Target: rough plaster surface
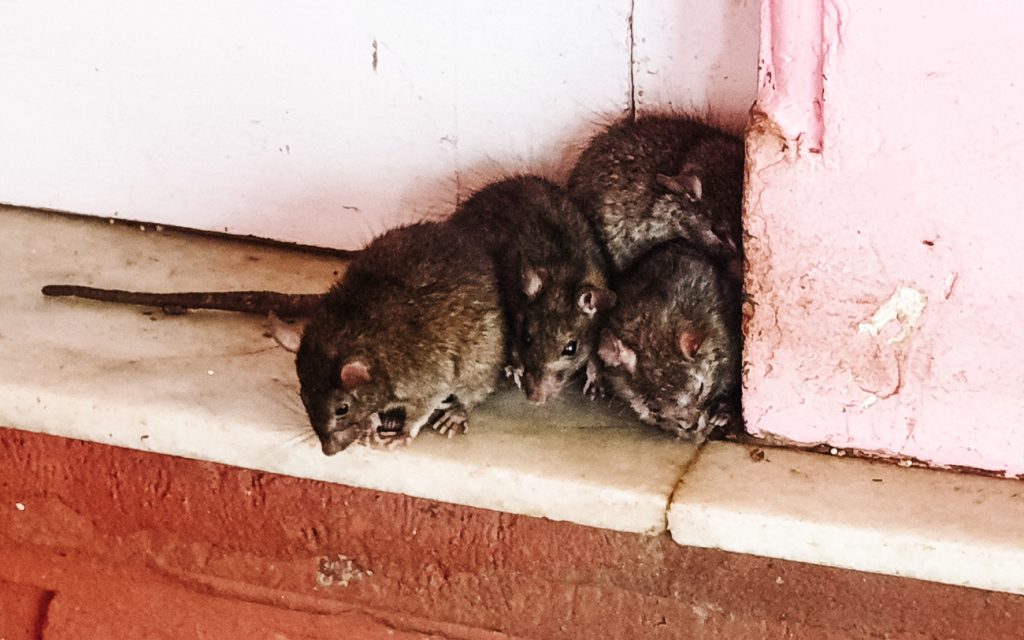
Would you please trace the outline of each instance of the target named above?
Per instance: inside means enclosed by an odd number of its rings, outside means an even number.
[[[428,637],[471,640],[510,638],[569,639],[844,640],[1018,640],[1024,621],[1024,597],[678,545],[666,535],[643,536],[478,509],[44,435],[0,428],[0,602],[21,602],[10,618],[29,629],[43,612],[46,639],[117,638],[234,639]],[[323,585],[322,569],[342,555],[365,576],[361,580]]]
[[[1019,318],[1024,299],[1016,283],[1024,265],[1017,232],[1024,193],[1024,122],[1018,114],[1024,86],[1005,66],[1022,53],[1018,29],[1024,9],[1016,5],[944,5],[922,2],[823,2],[817,31],[801,20],[786,20],[792,2],[765,2],[770,34],[763,41],[760,111],[748,140],[747,242],[751,304],[746,345],[745,414],[750,432],[805,443],[822,443],[920,459],[933,465],[961,465],[1016,474],[1024,473],[1024,398]],[[820,68],[821,93],[815,97],[805,83],[787,84],[768,70]]]

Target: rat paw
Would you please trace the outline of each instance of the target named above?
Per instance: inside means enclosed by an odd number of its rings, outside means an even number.
[[[728,427],[733,421],[735,417],[731,411],[720,411],[710,415],[707,422],[714,428],[721,428]]]
[[[520,366],[507,365],[504,369],[504,373],[506,377],[511,379],[516,386],[518,388],[522,389],[522,382],[521,378],[523,374],[523,368]]]
[[[707,411],[710,430],[726,434],[740,431],[742,428],[742,418],[739,403],[734,401],[724,401],[711,408]]]
[[[440,434],[445,435],[450,438],[457,434],[460,435],[466,433],[468,429],[468,417],[464,408],[460,405],[456,405],[440,410],[441,414],[437,419],[433,421],[431,426]]]
[[[583,390],[584,394],[592,400],[599,397],[606,397],[607,391],[598,365],[592,360],[588,362],[586,369],[586,379],[584,383]]]
[[[382,447],[392,451],[399,446],[409,444],[413,438],[404,429],[404,420],[393,414],[374,414],[371,418],[370,427],[357,442],[372,447]]]
[[[401,446],[406,446],[413,440],[412,436],[401,431],[394,432],[390,431],[380,431],[376,430],[370,433],[370,440],[368,444],[372,446],[381,447],[386,449],[392,451]]]

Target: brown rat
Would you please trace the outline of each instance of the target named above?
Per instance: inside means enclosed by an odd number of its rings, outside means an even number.
[[[679,115],[653,115],[618,122],[593,138],[582,153],[569,179],[568,188],[574,200],[593,221],[602,236],[617,273],[625,270],[649,249],[666,240],[681,238],[730,263],[730,271],[739,276],[742,270],[741,217],[744,152],[741,140],[696,118]]]
[[[725,272],[725,267],[682,241],[674,241],[655,248],[624,274],[618,290],[619,303],[609,317],[601,336],[598,354],[604,365],[603,377],[615,394],[628,401],[641,420],[675,434],[701,441],[716,427],[735,426],[739,419],[740,343],[740,284]]]
[[[509,341],[508,365],[510,373],[518,379],[519,373],[528,398],[537,404],[557,395],[570,379],[586,365],[595,347],[601,314],[614,304],[615,296],[609,288],[606,275],[607,264],[594,229],[562,188],[540,177],[524,175],[506,178],[488,185],[467,199],[448,221],[474,242],[483,245],[494,260],[507,318]]]
[[[302,399],[325,454],[332,455],[357,440],[379,438],[389,440],[412,439],[425,424],[443,430],[459,431],[465,428],[465,412],[493,391],[505,358],[504,318],[493,263],[487,252],[466,234],[445,223],[420,223],[388,231],[355,256],[341,280],[326,294],[303,332],[296,359]]]

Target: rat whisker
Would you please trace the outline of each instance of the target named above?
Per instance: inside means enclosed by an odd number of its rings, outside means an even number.
[[[281,442],[281,447],[288,447],[308,442],[314,440],[316,437],[315,433],[310,430],[295,435],[282,443]]]
[[[292,394],[282,395],[273,394],[268,398],[274,405],[286,410],[289,414],[301,416],[305,418],[306,415],[305,410],[297,394],[293,395]]]

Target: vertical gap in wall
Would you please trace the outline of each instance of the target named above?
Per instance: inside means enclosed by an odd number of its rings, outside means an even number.
[[[455,209],[460,207],[462,200],[462,183],[459,144],[461,133],[459,123],[460,91],[459,54],[461,50],[459,43],[461,34],[459,21],[458,2],[451,2],[451,18],[454,37],[448,41],[453,48],[452,54],[453,74],[454,111],[453,120],[455,139],[453,145],[455,192]]]
[[[636,96],[635,73],[635,45],[634,22],[635,0],[629,0],[629,4],[627,24],[627,35],[629,51],[628,61],[629,65],[628,74],[629,101],[628,116],[631,120],[635,120],[636,116]]]

